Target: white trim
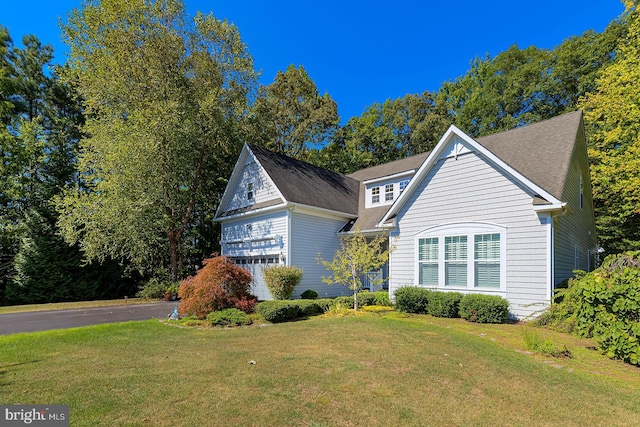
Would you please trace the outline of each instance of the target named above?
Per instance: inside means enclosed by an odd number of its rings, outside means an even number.
[[[438,276],[438,284],[435,288],[443,290],[481,292],[506,294],[506,250],[507,228],[497,224],[478,222],[444,224],[428,228],[414,234],[414,282],[420,287],[419,272],[420,263],[418,259],[419,249],[419,240],[423,238],[437,237],[439,246],[438,255],[438,265],[439,269]],[[475,287],[475,275],[474,236],[479,235],[496,233],[500,235],[500,288],[486,287]],[[452,236],[467,236],[467,286],[462,287],[444,286],[445,274],[445,267],[444,238]]]
[[[546,266],[547,276],[546,292],[547,300],[551,303],[553,296],[553,291],[555,287],[554,266],[554,228],[553,224],[554,220],[551,214],[547,213],[540,217],[545,220],[544,224],[546,229],[547,248]]]
[[[255,216],[261,215],[273,211],[281,210],[287,207],[288,205],[286,202],[262,208],[254,209],[243,212],[220,218],[214,217],[213,221],[218,222],[223,223],[242,218],[249,218]]]
[[[395,201],[379,223],[382,224],[388,220],[391,216],[395,215],[406,202],[414,191],[421,183],[429,171],[436,163],[441,156],[448,145],[455,137],[459,137],[475,151],[481,154],[497,167],[500,168],[531,190],[534,194],[538,194],[553,205],[560,206],[562,202],[518,172],[496,156],[483,146],[472,138],[467,135],[455,126],[451,125],[440,140],[434,149],[420,167],[403,192]]]
[[[394,174],[381,177],[378,177],[364,181],[362,181],[362,184],[366,185],[380,182],[390,180],[394,180],[405,176],[409,176],[414,175],[416,171],[417,170],[413,169],[411,170],[410,170]]]

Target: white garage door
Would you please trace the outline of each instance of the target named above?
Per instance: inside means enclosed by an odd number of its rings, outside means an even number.
[[[250,257],[234,257],[233,259],[236,264],[248,270],[251,274],[253,278],[251,293],[256,296],[260,300],[270,300],[272,298],[264,282],[262,273],[262,269],[268,266],[279,264],[280,258],[279,254],[272,254],[270,255],[265,255]]]

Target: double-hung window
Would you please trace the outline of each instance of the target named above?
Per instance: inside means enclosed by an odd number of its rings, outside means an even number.
[[[467,238],[466,234],[461,236],[445,236],[444,241],[445,246],[444,250],[445,260],[444,258],[445,268],[445,286],[462,287],[467,286],[467,255],[468,250],[467,243]]]
[[[380,187],[373,187],[371,190],[372,197],[371,200],[372,203],[379,203],[380,201]]]
[[[419,239],[418,259],[419,265],[419,284],[426,286],[438,286],[439,280],[439,247],[438,245],[439,241],[438,237],[433,237],[431,238],[423,238]]]
[[[455,289],[504,290],[506,278],[505,269],[505,238],[506,228],[495,225],[480,223],[464,223],[433,227],[423,231],[416,236],[417,251],[417,283],[422,286],[438,287]]]
[[[385,187],[385,201],[393,201],[394,197],[394,185],[392,184],[386,184]]]
[[[490,234],[476,234],[474,237],[474,264],[475,274],[474,287],[479,287],[500,288],[500,260],[501,256],[500,247],[500,233],[492,233]]]

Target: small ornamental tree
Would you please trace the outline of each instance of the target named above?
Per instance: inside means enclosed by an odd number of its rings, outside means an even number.
[[[364,274],[372,271],[379,270],[388,260],[390,251],[386,246],[386,237],[381,234],[370,240],[359,231],[357,230],[341,240],[341,248],[336,252],[332,261],[327,261],[322,258],[320,254],[316,257],[317,262],[333,272],[332,276],[322,277],[322,281],[330,285],[334,284],[338,284],[349,287],[353,292],[354,302],[354,310],[358,309],[357,300],[357,293],[363,286],[361,278]],[[373,285],[378,285],[385,279],[371,279],[377,282]]]
[[[191,276],[181,282],[178,292],[181,302],[179,309],[180,315],[193,315],[203,319],[212,311],[235,307],[241,310],[249,305],[252,309],[256,304],[247,304],[247,300],[255,300],[255,297],[250,294],[251,274],[246,270],[234,264],[232,260],[225,256],[218,256],[203,260],[203,266],[195,276]]]

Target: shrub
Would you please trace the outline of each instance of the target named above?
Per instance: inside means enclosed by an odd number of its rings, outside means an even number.
[[[150,299],[159,299],[164,297],[164,295],[173,284],[172,282],[155,277],[149,280],[141,285],[136,295],[138,297]]]
[[[295,319],[302,316],[302,311],[300,306],[293,301],[271,300],[273,301],[265,301],[258,304],[255,311],[262,316],[267,321],[274,323],[279,323]]]
[[[233,303],[234,307],[248,314],[255,312],[255,308],[257,304],[257,297],[251,295],[243,296],[239,299],[234,300]]]
[[[318,295],[318,294],[315,290],[307,289],[309,290],[305,290],[301,295],[301,298],[304,299],[314,300],[317,299]]]
[[[393,306],[393,305],[389,297],[389,295],[388,291],[379,291],[371,293],[375,296],[376,300],[376,305],[383,306]]]
[[[599,347],[608,357],[619,359],[632,364],[640,364],[640,252],[628,252],[621,254],[608,256],[603,262],[601,267],[589,273],[583,273],[569,283],[568,288],[563,294],[563,301],[557,305],[556,315],[562,315],[575,325],[576,330],[580,335],[595,337]]]
[[[354,307],[354,301],[353,297],[347,296],[342,296],[334,298],[333,298],[329,308],[331,308],[331,306],[339,304],[343,306],[347,307],[347,309],[353,309]]]
[[[222,310],[215,311],[208,314],[206,318],[212,325],[219,326],[243,326],[251,324],[252,322],[248,315],[244,312],[236,308],[230,308]]]
[[[358,306],[360,307],[376,305],[377,301],[376,297],[373,293],[366,291],[362,292],[357,293]]]
[[[395,291],[395,305],[397,310],[402,312],[427,314],[428,301],[430,294],[434,292],[420,287],[410,286],[402,287]]]
[[[331,304],[327,312],[328,315],[337,317],[341,317],[346,315],[352,307],[351,308],[347,305],[345,304],[341,301],[336,301],[332,304]]]
[[[485,323],[505,323],[508,315],[508,301],[500,296],[480,294],[465,294],[462,298],[459,304],[459,311],[460,317],[472,322]]]
[[[249,290],[252,277],[248,271],[236,265],[226,255],[203,260],[203,266],[195,276],[189,277],[181,283],[178,294],[181,299],[179,309],[180,315],[193,315],[203,319],[207,314],[213,311],[233,307],[235,303],[245,297],[250,298]]]
[[[464,295],[458,292],[435,292],[435,291],[429,294],[428,299],[427,310],[429,314],[435,317],[441,317],[452,318],[459,317],[459,305],[463,296]]]
[[[276,265],[263,269],[263,275],[265,283],[272,297],[277,300],[286,300],[290,299],[296,286],[300,283],[303,275],[303,270],[294,266]]]

